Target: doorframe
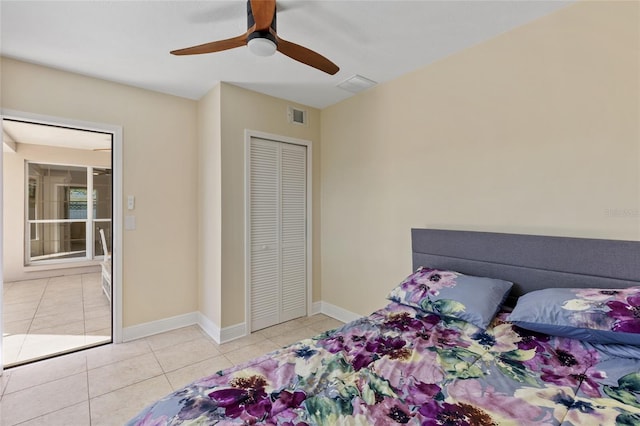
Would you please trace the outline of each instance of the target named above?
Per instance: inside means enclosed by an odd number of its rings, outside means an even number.
[[[122,226],[123,210],[122,199],[123,189],[122,185],[123,167],[123,126],[117,125],[84,121],[7,109],[0,109],[0,141],[2,141],[2,119],[10,119],[48,125],[60,126],[98,132],[109,133],[113,135],[112,158],[112,188],[113,192],[112,231],[112,275],[116,284],[112,287],[112,343],[122,343],[122,264],[123,260],[122,251]],[[3,285],[3,245],[0,241],[0,304],[2,303]],[[0,173],[0,235],[2,235],[3,218],[4,212],[2,188],[3,178]],[[0,340],[0,374],[2,374],[3,363],[2,354],[2,345]],[[0,334],[3,326],[0,315]],[[0,161],[3,161],[3,153],[0,153]]]
[[[251,298],[250,273],[251,263],[250,226],[250,200],[249,196],[250,186],[250,148],[251,138],[259,138],[281,143],[287,143],[306,147],[306,241],[306,278],[307,316],[312,315],[313,283],[313,253],[312,249],[313,245],[312,200],[313,200],[312,187],[312,141],[258,131],[245,129],[244,158],[244,236],[245,253],[244,257],[245,269],[244,273],[245,279],[245,335],[249,335],[252,331],[251,324]]]

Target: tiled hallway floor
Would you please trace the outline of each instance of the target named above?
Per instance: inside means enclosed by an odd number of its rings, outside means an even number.
[[[25,281],[4,283],[2,314],[3,318],[3,358],[5,366],[54,354],[111,340],[111,306],[101,287],[101,273],[72,275]]]
[[[7,370],[0,379],[0,426],[20,425],[77,426],[121,425],[150,403],[199,378],[243,362],[294,342],[342,325],[342,323],[319,313],[311,317],[301,318],[256,332],[246,337],[227,343],[218,345],[196,325],[117,345],[111,344]]]

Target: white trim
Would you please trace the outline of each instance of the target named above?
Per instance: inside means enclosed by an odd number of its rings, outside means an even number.
[[[112,324],[113,343],[123,343],[123,229],[122,225],[123,215],[123,130],[121,126],[116,126],[113,131],[112,170],[113,204],[112,223],[112,252],[111,256],[112,266],[112,289],[113,319]]]
[[[309,315],[310,316],[322,313],[322,302],[320,301],[318,302],[313,302],[312,305],[312,309]]]
[[[246,323],[239,323],[222,329],[211,320],[200,312],[193,312],[185,314],[128,327],[123,330],[124,341],[126,342],[192,325],[197,325],[210,337],[218,344],[223,344],[244,337],[248,334],[248,328]],[[327,302],[322,301],[318,302],[313,302],[310,315],[314,315],[320,313],[346,323],[359,319],[362,315],[357,314]]]
[[[197,314],[197,323],[206,334],[210,337],[218,344],[226,343],[246,336],[246,327],[245,323],[241,323],[220,329],[220,327],[203,314],[199,312]]]
[[[203,331],[217,343],[220,344],[221,338],[221,331],[218,325],[211,320],[200,312],[197,312],[197,323]]]
[[[112,297],[113,305],[112,323],[113,343],[119,343],[123,341],[122,318],[122,279],[123,275],[122,268],[123,259],[122,254],[122,219],[123,215],[122,204],[123,189],[122,185],[123,163],[123,131],[122,126],[109,124],[90,122],[24,112],[6,109],[1,109],[0,114],[0,120],[5,118],[44,124],[62,126],[112,134],[112,178],[113,200],[112,223],[112,274],[115,284],[112,289],[113,293]]]
[[[93,173],[93,166],[87,166],[87,184],[86,188],[87,210],[87,221],[85,227],[85,235],[86,257],[89,259],[94,259],[94,248],[96,236],[95,233],[95,227],[93,210],[94,198]]]
[[[173,330],[184,327],[198,324],[199,315],[198,311],[172,317],[149,322],[129,327],[123,328],[123,341],[126,342]]]
[[[0,376],[2,376],[4,363],[3,362],[3,320],[2,310],[3,304],[3,295],[4,291],[3,286],[3,277],[4,273],[3,266],[3,240],[0,238]],[[4,235],[3,230],[4,217],[3,202],[3,177],[4,173],[0,173],[0,236]],[[2,128],[2,116],[0,113],[0,140],[4,140],[4,132]],[[3,160],[4,150],[0,152],[0,164],[3,164]]]
[[[244,255],[245,267],[245,335],[251,334],[251,315],[250,308],[251,304],[250,295],[250,253],[251,253],[249,236],[250,220],[249,212],[250,166],[250,142],[252,137],[270,140],[277,142],[299,145],[306,147],[307,172],[306,181],[307,186],[306,191],[307,216],[306,227],[307,245],[306,249],[307,253],[307,275],[306,279],[307,283],[307,316],[313,310],[312,301],[313,254],[312,249],[313,245],[312,230],[313,232],[312,215],[313,208],[312,201],[312,166],[313,162],[312,155],[312,141],[300,139],[253,130],[245,129],[244,158],[244,236],[245,253]]]
[[[324,301],[315,302],[319,304],[320,313],[324,314],[338,320],[346,323],[351,322],[363,317],[363,316],[352,312],[330,303]]]
[[[226,343],[243,337],[247,335],[247,328],[245,323],[240,323],[235,325],[223,328],[220,335],[220,343]]]

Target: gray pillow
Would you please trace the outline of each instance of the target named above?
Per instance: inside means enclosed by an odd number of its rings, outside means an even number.
[[[459,319],[469,322],[481,328],[486,329],[507,296],[513,284],[510,282],[498,279],[471,276],[451,271],[420,267],[389,293],[388,299],[395,302],[410,306],[416,307],[426,312]]]
[[[552,288],[531,292],[520,297],[513,311],[507,319],[522,328],[551,335],[568,337],[594,343],[610,343],[640,345],[640,286],[617,289],[579,288]]]

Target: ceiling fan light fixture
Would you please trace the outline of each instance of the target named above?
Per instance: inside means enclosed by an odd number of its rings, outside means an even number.
[[[273,55],[276,51],[277,47],[276,43],[271,40],[267,38],[260,37],[256,37],[248,40],[248,47],[250,51],[254,54],[258,56],[269,56]]]

